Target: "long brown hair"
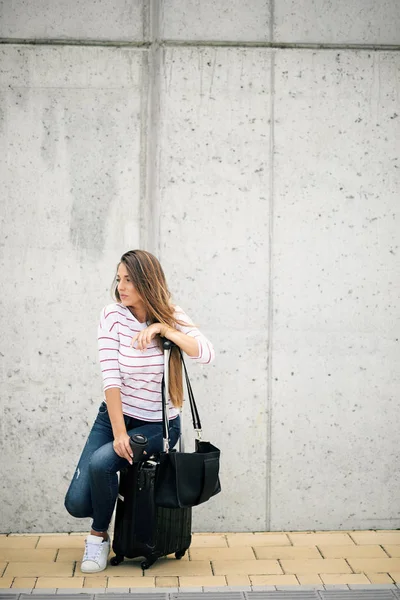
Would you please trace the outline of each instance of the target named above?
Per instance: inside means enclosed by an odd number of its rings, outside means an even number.
[[[164,272],[158,259],[150,253],[142,250],[131,250],[122,255],[120,262],[124,264],[131,280],[144,304],[147,322],[151,324],[157,322],[174,328],[176,324],[185,325],[174,317],[174,307],[171,302],[171,294],[168,288]],[[169,375],[169,393],[172,404],[176,407],[181,407],[183,402],[182,366],[178,348],[174,347],[171,352]],[[118,302],[121,302],[115,275],[113,286],[113,293]],[[162,338],[157,335],[157,343],[162,351]]]

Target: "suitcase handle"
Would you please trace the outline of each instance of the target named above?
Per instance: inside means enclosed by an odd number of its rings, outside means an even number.
[[[175,347],[175,344],[171,341],[167,339],[164,339],[163,342],[163,349],[166,350],[171,350],[174,345]]]

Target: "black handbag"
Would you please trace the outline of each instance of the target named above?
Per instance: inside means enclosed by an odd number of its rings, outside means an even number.
[[[162,386],[163,428],[164,450],[160,455],[156,472],[155,487],[155,501],[156,505],[167,508],[186,508],[196,506],[205,502],[221,491],[221,487],[219,478],[220,450],[210,442],[201,440],[202,432],[201,423],[185,363],[181,352],[178,348],[183,366],[192,416],[193,425],[198,437],[195,441],[195,452],[189,453],[168,449],[168,439],[167,394],[164,390],[168,390],[168,370],[170,351],[172,344],[169,340],[164,340],[164,349],[165,373]]]

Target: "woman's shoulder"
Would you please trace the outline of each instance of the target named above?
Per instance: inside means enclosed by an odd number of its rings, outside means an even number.
[[[178,305],[174,303],[171,303],[171,306],[174,312],[174,316],[175,318],[179,316],[180,315],[185,315],[185,311]]]
[[[108,321],[110,320],[117,321],[119,320],[119,316],[124,316],[124,314],[127,309],[122,304],[114,302],[116,303],[110,303],[103,307],[100,314],[100,318],[103,320]]]
[[[182,308],[181,306],[174,304],[173,305],[174,313],[174,317],[178,322],[181,325],[193,325],[193,321],[192,320],[188,315]]]

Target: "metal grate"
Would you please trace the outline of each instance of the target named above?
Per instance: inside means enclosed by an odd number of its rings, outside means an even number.
[[[169,594],[171,600],[244,600],[243,592],[233,591],[231,592],[180,592],[177,594]],[[149,600],[148,596],[145,600]],[[135,600],[136,600],[136,593],[135,595]]]
[[[266,591],[246,592],[246,596],[247,600],[280,600],[278,599],[287,600],[319,600],[319,596],[317,594],[315,590],[280,590],[276,591]]]
[[[376,589],[368,590],[353,590],[333,590],[319,591],[321,600],[395,600],[396,596],[392,590],[380,590]]]
[[[106,594],[74,593],[36,593],[32,594],[22,593],[0,593],[0,600],[131,600],[400,600],[400,589],[364,589],[304,590],[300,589],[288,590],[242,592],[238,591],[182,592],[174,593],[141,592],[129,593],[111,592]]]
[[[94,595],[83,592],[81,593],[72,594],[64,593],[56,593],[58,594],[50,593],[45,593],[21,594],[18,600],[51,600],[57,598],[61,598],[64,600],[93,600]],[[0,596],[0,600],[3,600],[3,596]],[[14,599],[16,598],[14,595]]]
[[[22,594],[19,596],[19,600],[51,600],[57,598],[61,598],[64,600],[93,600],[94,595],[83,592],[81,593],[72,594],[64,593],[56,593],[58,594],[50,593],[44,593]],[[0,600],[4,600],[3,596],[0,596]],[[14,596],[14,600],[18,597]]]
[[[114,591],[106,594],[95,594],[94,599],[97,600],[107,600],[108,597],[111,600],[168,600],[168,597],[172,594],[167,594],[163,592],[148,592],[120,593]]]

